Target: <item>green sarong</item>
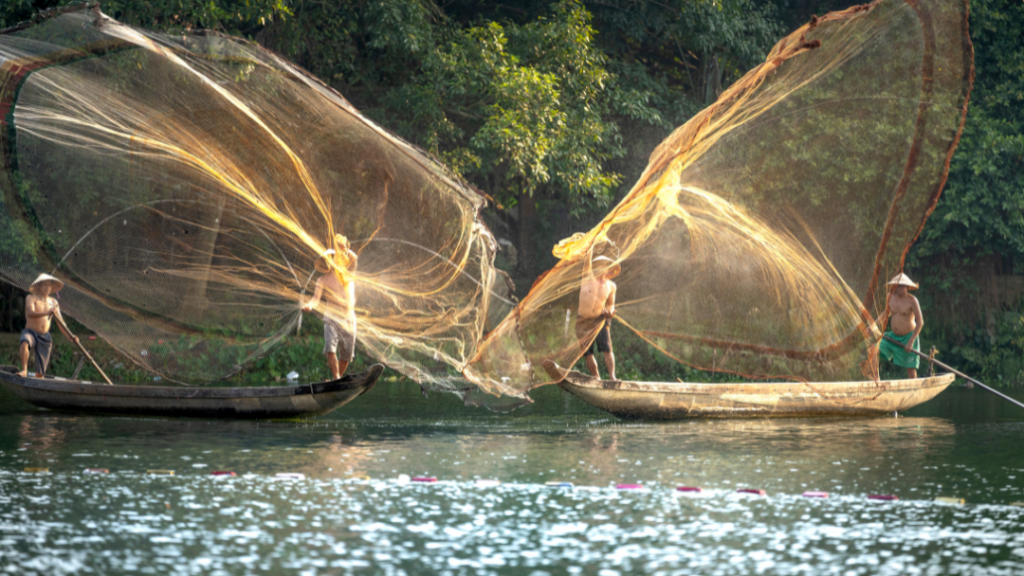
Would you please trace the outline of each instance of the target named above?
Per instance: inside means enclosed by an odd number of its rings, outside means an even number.
[[[900,336],[895,335],[891,330],[886,330],[885,335],[886,336],[900,342],[901,346],[884,339],[879,342],[879,352],[880,356],[900,367],[915,369],[919,367],[920,359],[917,355],[907,351],[903,348],[913,335],[913,332]],[[920,338],[916,338],[913,344],[913,349],[920,352]]]

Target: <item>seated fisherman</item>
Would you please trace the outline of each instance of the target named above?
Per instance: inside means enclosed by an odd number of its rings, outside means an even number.
[[[615,311],[616,284],[610,280],[621,272],[620,266],[606,256],[591,257],[591,252],[586,256],[581,284],[576,331],[588,370],[596,378],[600,378],[598,367],[591,344],[591,338],[594,338],[594,347],[604,355],[604,362],[611,380],[616,380],[614,355],[610,335],[610,323]],[[592,334],[600,326],[595,339]],[[598,271],[593,271],[596,266]]]
[[[30,287],[25,303],[26,328],[21,332],[19,352],[21,367],[20,375],[26,378],[30,347],[34,352],[36,373],[36,377],[41,378],[45,375],[52,348],[52,337],[49,332],[52,315],[56,315],[61,321],[58,325],[68,339],[77,342],[78,338],[65,331],[64,324],[57,301],[49,296],[63,288],[64,283],[56,278],[46,274],[41,274]]]
[[[886,309],[877,321],[883,327],[888,319],[890,324],[884,335],[900,342],[901,346],[883,338],[879,343],[879,355],[897,365],[907,369],[908,378],[916,379],[920,358],[912,351],[921,351],[918,337],[923,326],[923,318],[918,300],[908,293],[908,289],[917,289],[917,286],[906,274],[900,273],[886,284],[895,287],[888,298]]]
[[[355,272],[357,256],[351,249],[345,236],[337,235],[335,244],[337,249],[328,249],[315,264],[316,270],[324,274],[318,279],[313,297],[301,308],[305,312],[311,312],[320,304],[322,295],[324,300],[323,315],[325,345],[324,352],[333,381],[339,379],[353,359],[356,336],[355,300],[354,281],[350,276],[331,266],[329,258],[344,272]]]

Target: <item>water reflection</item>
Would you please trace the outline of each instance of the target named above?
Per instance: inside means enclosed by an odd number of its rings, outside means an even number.
[[[334,417],[305,422],[233,422],[99,417],[40,412],[2,395],[0,405],[0,572],[70,574],[90,569],[104,573],[230,574],[271,573],[345,574],[354,572],[485,574],[674,572],[688,574],[810,573],[879,574],[911,572],[957,574],[1024,572],[1024,509],[1008,505],[1024,499],[1024,457],[1018,445],[1024,422],[970,397],[978,411],[966,411],[953,390],[950,400],[904,418],[711,421],[648,424],[617,421],[557,395],[533,412],[494,415],[450,406],[445,399],[398,409],[387,392]],[[438,484],[399,483],[400,474],[439,476]],[[610,487],[619,482],[644,484],[649,490],[627,493]],[[939,495],[966,498],[966,507],[934,503]],[[768,498],[736,494],[740,486],[766,489]],[[899,502],[870,502],[868,493],[898,494]],[[686,496],[672,490],[677,485],[702,486],[704,493]],[[545,488],[548,480],[574,481],[576,489]],[[830,492],[824,501],[801,498],[807,489]],[[278,472],[301,472],[306,480],[276,480]],[[476,478],[499,478],[500,487],[476,487]],[[174,477],[145,475],[146,469],[175,469]],[[110,475],[83,475],[84,468],[109,468]],[[28,466],[48,466],[50,474],[23,473]],[[235,470],[239,477],[212,477],[212,470]]]

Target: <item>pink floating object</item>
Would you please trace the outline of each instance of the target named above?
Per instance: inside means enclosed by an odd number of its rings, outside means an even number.
[[[702,488],[698,487],[691,487],[681,486],[676,488],[676,491],[685,492],[693,492],[698,493],[702,492]]]
[[[637,484],[617,484],[615,489],[624,490],[641,490],[645,488],[641,485]]]
[[[812,498],[828,498],[828,492],[808,491],[803,493],[803,497]]]
[[[163,340],[158,340],[158,344],[162,344],[164,343]]]
[[[88,339],[91,340],[96,340],[96,336],[89,336]]]
[[[752,494],[762,496],[766,496],[766,491],[761,489],[753,489],[748,488],[744,489],[738,489],[736,493],[741,493]]]
[[[216,476],[236,476],[236,473],[232,471],[213,471],[212,470],[211,475]]]
[[[868,496],[868,499],[872,500],[895,501],[899,500],[898,496],[894,495],[889,495],[873,494]]]
[[[437,477],[415,477],[410,480],[413,482],[417,482],[430,483],[437,482]]]

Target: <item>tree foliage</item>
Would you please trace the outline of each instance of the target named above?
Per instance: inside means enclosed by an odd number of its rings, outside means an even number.
[[[433,0],[106,0],[102,10],[125,23],[156,29],[209,28],[254,39],[325,80],[384,126],[437,155],[473,185],[491,195],[498,205],[490,217],[499,235],[519,248],[518,285],[527,287],[549,258],[548,248],[567,233],[589,227],[633,183],[656,145],[747,70],[760,62],[776,39],[818,14],[847,7],[851,0],[525,0],[516,3],[470,0],[437,3]],[[980,255],[997,254],[1014,274],[1024,272],[1024,36],[1024,5],[1018,0],[972,0],[970,26],[975,49],[976,80],[964,133],[941,200],[907,263],[928,287],[951,290],[970,283],[968,265]],[[0,4],[0,27],[10,26],[67,0],[9,0]]]
[[[974,0],[971,5],[971,30],[975,51],[976,79],[962,139],[951,164],[949,179],[941,201],[923,233],[915,254],[919,262],[935,257],[952,258],[968,258],[988,254],[1001,254],[1016,259],[1018,273],[1024,272],[1024,132],[1024,37],[1008,31],[1024,29],[1024,4],[1015,0]]]

